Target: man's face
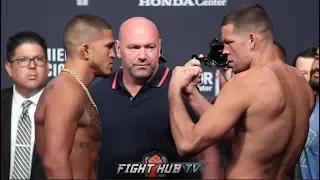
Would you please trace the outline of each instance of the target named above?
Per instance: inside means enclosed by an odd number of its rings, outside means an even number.
[[[222,39],[224,43],[224,45],[223,54],[224,54],[228,55],[229,65],[232,69],[234,73],[238,73],[246,70],[249,68],[250,62],[249,54],[250,52],[249,39],[243,36],[233,32],[234,30],[233,25],[230,24],[222,26]]]
[[[103,77],[107,77],[111,75],[112,73],[113,60],[115,57],[114,44],[114,40],[112,30],[104,30],[101,39],[97,40],[92,43],[92,53],[90,57],[92,58],[93,66],[97,76]]]
[[[319,49],[318,47],[317,53],[312,64],[310,75],[310,81],[309,81],[311,86],[315,92],[316,91],[319,92]]]
[[[158,63],[160,55],[161,41],[155,32],[149,28],[139,27],[130,29],[132,30],[123,32],[121,39],[117,43],[117,49],[118,55],[122,60],[122,68],[128,71],[128,72],[132,78],[142,80],[149,79],[154,73],[158,67]]]
[[[48,62],[41,46],[35,43],[26,43],[17,47],[11,60],[11,62],[6,62],[5,66],[7,71],[9,75],[14,81],[16,86],[24,88],[31,90],[35,90],[40,88],[45,85],[48,78],[48,73],[49,69]],[[32,60],[28,64],[30,58],[35,58]]]
[[[296,64],[296,68],[300,70],[303,74],[307,80],[308,82],[310,79],[310,72],[312,64],[314,60],[314,58],[310,57],[298,57],[297,60]]]

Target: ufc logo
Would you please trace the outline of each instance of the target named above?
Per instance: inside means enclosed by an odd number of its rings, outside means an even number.
[[[89,2],[89,0],[78,0],[76,1],[77,5],[78,6],[88,6]]]

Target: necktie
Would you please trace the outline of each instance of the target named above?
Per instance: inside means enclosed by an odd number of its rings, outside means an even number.
[[[29,100],[27,100],[22,103],[23,109],[19,119],[16,140],[16,142],[14,160],[13,170],[12,177],[14,179],[29,179],[30,161],[31,136],[31,121],[28,112],[28,110],[29,106],[33,103]]]

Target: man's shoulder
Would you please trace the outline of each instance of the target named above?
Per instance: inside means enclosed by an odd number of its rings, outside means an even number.
[[[113,74],[108,77],[104,78],[97,78],[94,83],[90,86],[90,90],[100,89],[102,87],[104,88],[109,86],[111,88],[113,82],[116,77],[115,77],[117,72],[119,71],[112,73]]]
[[[10,88],[5,88],[1,90],[1,101],[7,100],[6,99],[10,96],[12,96],[13,92],[13,87],[8,87]]]
[[[235,75],[230,79],[222,89],[222,90],[226,90],[230,93],[240,94],[238,95],[241,96],[246,97],[251,99],[270,98],[270,96],[279,97],[282,95],[281,83],[279,79],[272,69],[270,69],[263,67],[255,67]]]
[[[236,80],[236,82],[241,84],[245,86],[247,85],[249,86],[253,86],[258,85],[262,83],[268,82],[269,84],[276,83],[278,79],[277,75],[276,74],[273,69],[266,67],[253,67],[255,68],[251,68],[243,72],[236,74],[232,79]]]
[[[56,99],[66,99],[70,100],[70,99],[78,101],[79,100],[84,100],[84,98],[82,98],[84,93],[84,90],[82,86],[77,81],[73,82],[71,82],[67,80],[59,79],[61,80],[55,79],[51,81],[45,86],[45,87],[42,93],[43,99],[44,100],[54,101]]]
[[[8,93],[12,93],[13,91],[13,87],[7,87],[9,88],[5,88],[1,90],[1,96],[4,94]]]

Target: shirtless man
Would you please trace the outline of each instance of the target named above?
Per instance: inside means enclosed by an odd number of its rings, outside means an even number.
[[[56,179],[60,178],[65,179],[96,179],[95,165],[101,141],[101,129],[98,118],[98,110],[87,89],[87,88],[98,75],[103,77],[108,76],[112,73],[112,61],[115,57],[115,53],[113,48],[114,42],[111,26],[103,19],[94,15],[77,15],[67,24],[64,34],[64,41],[67,57],[65,67],[60,74],[49,83],[45,89],[42,95],[35,114],[36,128],[36,146],[45,169],[46,177]]]
[[[296,69],[285,64],[274,52],[272,23],[268,15],[261,6],[253,4],[247,4],[228,13],[222,23],[222,38],[224,42],[224,48],[223,53],[228,55],[229,65],[235,74],[224,86],[221,90],[213,106],[194,88],[200,76],[201,69],[195,60],[193,66],[176,67],[173,73],[169,89],[169,97],[171,124],[171,129],[179,154],[184,156],[197,154],[224,137],[231,130],[235,130],[235,136],[232,142],[233,158],[224,178],[231,179],[285,179],[298,160],[306,141],[309,125],[309,118],[314,106],[314,99],[312,91],[302,74]],[[186,111],[180,95],[187,93],[189,97],[189,102],[201,116],[198,123],[194,125]]]

